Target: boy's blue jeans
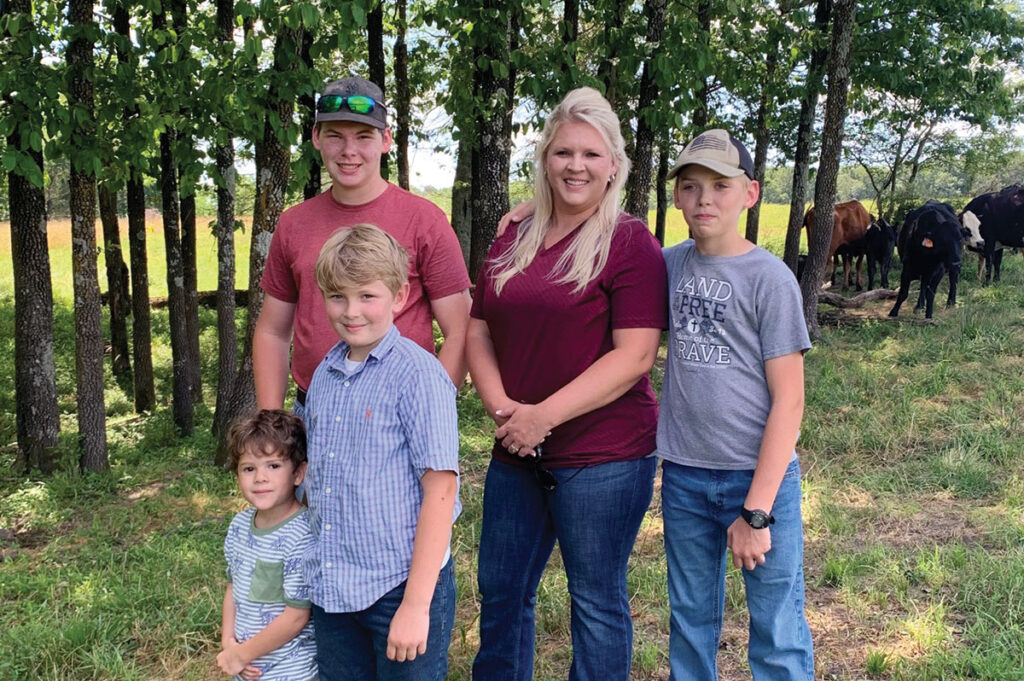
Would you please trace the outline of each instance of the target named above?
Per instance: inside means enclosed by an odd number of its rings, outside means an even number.
[[[626,586],[626,567],[639,527],[651,500],[657,459],[652,458],[600,464],[584,468],[552,469],[560,485],[551,492],[543,490],[531,470],[492,460],[486,477],[478,575],[481,603],[480,628],[481,646],[473,666],[473,678],[478,681],[526,681],[532,679],[535,638],[535,605],[538,584],[557,538],[568,580],[571,605],[572,665],[568,676],[571,681],[628,681],[630,668],[633,630]]]
[[[316,637],[319,681],[443,681],[447,672],[449,643],[454,622],[455,602],[455,587],[453,563],[450,559],[440,573],[430,606],[430,621],[426,652],[411,661],[395,662],[386,658],[387,640],[391,621],[404,596],[405,582],[386,594],[367,609],[352,613],[328,613],[316,605],[311,605]]]
[[[697,468],[664,461],[661,492],[671,611],[670,630],[671,681],[712,681],[718,678],[716,660],[724,610],[728,528],[738,517],[753,477],[753,470],[730,471]],[[752,570],[742,570],[750,619],[748,659],[755,681],[812,681],[814,672],[812,641],[804,610],[803,533],[800,505],[801,494],[799,465],[793,460],[786,471],[771,512],[777,521],[770,528],[772,544],[765,563]]]

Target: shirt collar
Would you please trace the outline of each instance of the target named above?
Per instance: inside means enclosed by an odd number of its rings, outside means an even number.
[[[381,361],[397,342],[401,334],[393,323],[381,341],[370,351],[365,362],[372,360]],[[349,351],[349,345],[343,341],[339,341],[327,354],[324,359],[330,369],[346,374],[344,359]]]

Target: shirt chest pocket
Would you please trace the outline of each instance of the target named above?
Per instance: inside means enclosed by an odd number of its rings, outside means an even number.
[[[272,562],[256,560],[249,590],[248,599],[253,602],[260,603],[282,603],[285,599],[283,581],[284,567],[282,562]]]

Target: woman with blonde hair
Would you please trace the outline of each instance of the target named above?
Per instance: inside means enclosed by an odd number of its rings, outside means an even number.
[[[494,242],[477,284],[467,341],[467,356],[474,384],[497,429],[485,486],[478,575],[481,602],[480,649],[473,666],[473,678],[488,681],[533,679],[534,609],[538,584],[556,539],[560,547],[570,592],[573,653],[570,680],[627,681],[631,663],[632,625],[626,587],[626,565],[640,525],[652,497],[657,403],[648,378],[666,322],[667,288],[664,262],[657,243],[643,223],[618,209],[619,195],[629,168],[618,120],[607,101],[594,89],[582,88],[570,92],[549,116],[536,151],[536,214],[510,228]]]

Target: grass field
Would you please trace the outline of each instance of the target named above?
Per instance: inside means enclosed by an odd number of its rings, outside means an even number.
[[[1007,256],[1001,284],[982,289],[968,276],[955,309],[936,311],[937,325],[895,323],[884,318],[890,302],[866,307],[851,323],[825,329],[825,338],[807,355],[807,407],[799,448],[805,479],[807,610],[816,644],[816,680],[1024,679],[1024,356],[1024,264],[1019,256]],[[206,404],[199,406],[196,436],[176,439],[165,403],[152,415],[133,415],[129,398],[109,379],[107,399],[111,470],[107,475],[59,474],[48,479],[16,473],[12,360],[0,364],[0,679],[196,680],[219,678],[215,664],[224,569],[220,543],[230,517],[244,505],[229,474],[211,466],[213,443],[209,430],[216,377],[215,314],[202,310],[202,349]],[[492,429],[471,387],[459,391],[464,512],[453,539],[459,594],[450,679],[466,680],[477,643],[475,569],[484,476]],[[667,601],[660,515],[657,497],[641,529],[628,576],[635,631],[634,679],[667,679]],[[58,374],[65,467],[74,469],[74,364],[69,250],[52,225]],[[537,680],[565,679],[571,657],[565,577],[555,553],[538,595]],[[749,677],[745,660],[746,625],[741,581],[734,571],[729,576],[720,678],[730,681]],[[0,354],[13,358],[13,299],[8,238],[0,225]],[[169,401],[170,358],[165,311],[154,313],[158,397]],[[769,247],[780,237],[786,209],[766,206],[762,234]],[[210,242],[201,242],[200,288],[213,288],[215,278]],[[669,224],[670,242],[683,233],[677,218]],[[155,296],[162,279],[151,269]],[[162,252],[153,238],[150,257]]]

